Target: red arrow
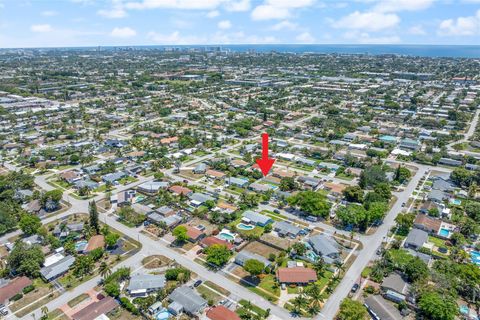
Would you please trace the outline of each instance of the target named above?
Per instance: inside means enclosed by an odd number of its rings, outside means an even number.
[[[262,158],[260,159],[256,159],[256,161],[260,168],[262,172],[263,176],[266,176],[269,172],[273,165],[276,159],[272,159],[268,157],[268,134],[266,133],[262,133]]]

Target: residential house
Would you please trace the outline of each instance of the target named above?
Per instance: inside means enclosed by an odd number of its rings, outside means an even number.
[[[260,262],[264,263],[265,267],[269,266],[271,263],[269,260],[264,257],[246,250],[243,250],[237,254],[234,261],[237,265],[244,266],[245,262],[249,260],[256,260]]]
[[[170,304],[167,309],[174,315],[178,315],[182,312],[193,316],[201,313],[203,309],[207,306],[207,301],[199,295],[191,288],[187,286],[183,286],[176,288],[169,296]]]
[[[294,267],[290,268],[278,268],[276,274],[278,282],[282,284],[290,284],[305,285],[317,281],[317,273],[313,269],[302,267]]]
[[[213,236],[209,236],[201,240],[201,243],[200,243],[202,247],[209,247],[212,245],[222,245],[226,246],[229,250],[232,250],[233,248],[233,244],[227,241]]]
[[[263,184],[254,182],[255,183],[250,184],[249,187],[250,190],[260,193],[264,193],[272,190],[272,186],[271,186],[267,184]]]
[[[127,176],[128,175],[124,172],[113,172],[115,173],[110,173],[103,176],[102,177],[102,182],[114,184],[116,183],[123,178]]]
[[[226,174],[220,171],[218,171],[210,169],[205,172],[206,176],[212,179],[225,179],[223,178],[227,175]]]
[[[200,163],[193,169],[193,173],[196,174],[205,174],[205,173],[207,169],[207,167],[205,163]]]
[[[272,219],[264,215],[254,212],[250,210],[248,210],[243,213],[243,216],[242,221],[249,223],[252,223],[263,227],[273,221]]]
[[[150,181],[141,184],[137,186],[137,190],[140,192],[147,194],[157,194],[160,189],[164,189],[168,188],[169,184],[168,182],[162,181]]]
[[[187,196],[190,198],[190,205],[195,206],[193,207],[198,207],[204,204],[208,201],[214,201],[215,199],[207,194],[195,192]]]
[[[318,234],[309,238],[308,243],[312,248],[314,252],[323,258],[325,262],[329,263],[333,263],[334,261],[338,261],[341,259],[340,255],[341,253],[338,245],[334,239],[326,235],[322,234]]]
[[[176,194],[177,195],[188,195],[192,193],[192,189],[191,191],[189,188],[178,185],[173,185],[169,187],[169,191]]]
[[[293,238],[295,238],[300,235],[303,231],[302,229],[296,226],[289,222],[285,221],[278,221],[280,222],[275,222],[273,230],[277,232],[279,236],[283,237],[287,236]]]
[[[108,314],[115,310],[120,304],[113,298],[109,296],[89,304],[70,316],[72,320],[90,320],[105,319],[104,315]]]
[[[195,227],[187,226],[186,225],[187,230],[187,234],[188,238],[189,241],[195,243],[199,241],[205,237],[206,235],[203,231]]]
[[[94,236],[93,236],[89,239],[88,244],[85,250],[86,253],[88,253],[96,249],[101,248],[103,249],[105,246],[105,240],[103,235],[96,235]]]
[[[247,187],[249,183],[248,179],[244,178],[242,178],[230,177],[226,179],[226,183],[227,181],[228,185],[231,185],[242,188],[246,188]]]
[[[428,234],[426,231],[414,228],[409,232],[409,233],[405,241],[404,245],[406,248],[410,248],[416,250],[418,250],[423,247],[423,246],[428,240]]]
[[[165,286],[166,280],[164,275],[142,274],[139,274],[131,276],[127,290],[130,296],[139,297],[144,297],[153,292],[163,289]]]
[[[23,277],[18,277],[5,284],[0,287],[0,303],[6,305],[11,298],[20,293],[22,293],[22,290],[27,287],[31,285],[32,285],[32,281],[28,277],[22,276]]]
[[[391,304],[380,295],[371,295],[366,298],[364,303],[368,310],[370,314],[374,315],[374,319],[385,320],[403,320],[402,316],[396,307]]]
[[[81,178],[78,174],[78,173],[72,170],[70,171],[68,171],[60,173],[60,178],[67,182],[72,184],[73,183],[81,179]]]
[[[206,313],[207,318],[213,320],[240,320],[241,318],[234,312],[222,305],[218,305],[209,309]]]
[[[61,276],[66,273],[73,264],[75,262],[75,258],[72,256],[65,256],[65,257],[55,263],[50,265],[46,267],[41,268],[40,273],[43,279],[47,281],[51,281]]]
[[[414,222],[414,227],[418,229],[420,229],[432,234],[437,234],[441,227],[441,225],[442,221],[424,214],[418,214],[415,219]]]
[[[410,285],[404,280],[400,274],[394,272],[390,274],[390,275],[383,279],[381,286],[383,292],[386,299],[391,300],[397,303],[402,302],[400,301],[405,301],[410,289]]]

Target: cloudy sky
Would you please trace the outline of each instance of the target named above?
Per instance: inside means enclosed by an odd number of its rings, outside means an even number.
[[[480,0],[264,0],[0,0],[0,47],[36,47],[69,46],[183,44],[261,44],[265,43],[376,44],[480,44]]]

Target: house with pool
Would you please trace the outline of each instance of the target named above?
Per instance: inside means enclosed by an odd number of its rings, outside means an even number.
[[[244,266],[245,262],[249,260],[256,260],[263,263],[266,267],[270,266],[271,262],[267,259],[261,255],[245,250],[240,251],[235,257],[235,263],[241,266]]]
[[[307,251],[307,257],[311,260],[315,261],[319,256],[327,263],[333,263],[336,261],[341,261],[341,252],[339,246],[336,241],[332,238],[326,235],[322,234],[318,234],[309,238],[308,241],[307,248],[312,250]]]
[[[242,222],[237,227],[237,228],[241,229],[247,226],[248,225],[253,225],[253,226],[257,225],[263,227],[267,225],[268,224],[273,222],[273,219],[259,213],[249,210],[248,210],[243,213]],[[246,230],[251,230],[249,229],[243,229]]]

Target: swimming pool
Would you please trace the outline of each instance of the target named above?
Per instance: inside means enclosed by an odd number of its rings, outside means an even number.
[[[480,266],[480,252],[475,251],[471,251],[470,254],[472,263],[476,264],[476,265]]]
[[[450,231],[448,229],[442,228],[441,228],[438,233],[441,237],[448,238],[450,235]]]
[[[79,252],[84,251],[86,247],[88,244],[88,242],[84,240],[80,241],[79,241],[75,243],[75,248],[77,252]]]
[[[159,311],[160,312],[156,314],[156,320],[165,320],[169,319],[170,315],[169,311],[167,309],[163,308],[163,309]]]
[[[469,310],[468,306],[464,305],[463,305],[459,307],[459,310],[461,314],[468,315],[469,311]]]
[[[452,199],[451,202],[452,204],[457,205],[461,205],[461,200],[457,199]]]
[[[243,230],[251,230],[255,228],[256,227],[252,225],[248,225],[243,223],[239,223],[237,226],[238,229]]]
[[[316,262],[318,258],[318,256],[315,252],[311,251],[308,251],[306,255],[308,259],[309,259],[313,262]]]
[[[227,241],[231,241],[235,239],[236,238],[232,235],[228,233],[220,232],[222,233],[219,233],[217,237],[223,240]]]

